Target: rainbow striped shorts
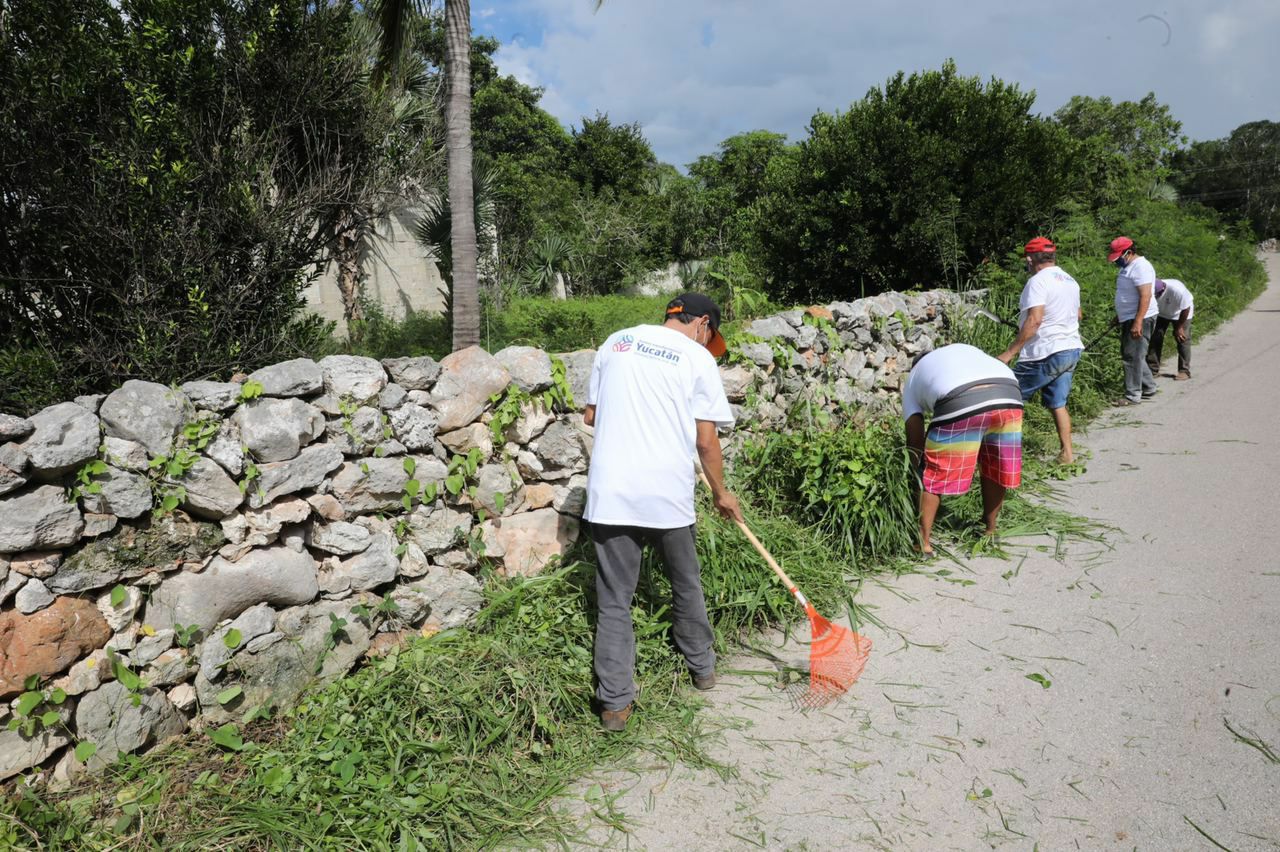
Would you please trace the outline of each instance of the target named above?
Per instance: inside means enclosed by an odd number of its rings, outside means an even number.
[[[1021,430],[1023,411],[1019,408],[1004,408],[979,413],[932,427],[927,432],[924,461],[923,488],[930,493],[940,495],[962,494],[968,491],[976,468],[981,464],[981,476],[1007,488],[1016,488],[1021,484],[1022,444]]]

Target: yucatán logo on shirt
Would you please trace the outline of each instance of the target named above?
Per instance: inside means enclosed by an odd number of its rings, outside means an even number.
[[[613,345],[612,349],[616,352],[629,352],[633,350],[637,353],[651,359],[656,359],[671,364],[678,364],[681,360],[681,354],[666,347],[652,344],[642,340],[636,341],[632,335],[622,335]]]
[[[626,352],[631,350],[634,340],[631,335],[623,335],[614,343],[612,348],[616,352]]]

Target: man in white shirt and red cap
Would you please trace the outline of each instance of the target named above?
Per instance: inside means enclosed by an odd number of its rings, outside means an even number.
[[[1158,307],[1154,294],[1156,275],[1152,264],[1138,252],[1132,239],[1122,236],[1111,241],[1108,261],[1119,267],[1116,282],[1115,308],[1120,329],[1121,354],[1124,367],[1124,396],[1113,404],[1120,406],[1134,406],[1156,395],[1158,390],[1153,373],[1147,361],[1147,353],[1155,327]]]
[[[718,305],[701,293],[685,293],[669,302],[661,325],[640,325],[613,333],[597,351],[589,383],[585,423],[595,429],[584,518],[588,521],[598,560],[596,579],[598,614],[594,659],[602,726],[611,733],[625,730],[637,691],[634,682],[635,638],[631,610],[645,544],[660,553],[672,589],[672,635],[697,689],[711,689],[716,682],[713,636],[706,609],[695,540],[695,452],[709,481],[715,506],[724,516],[742,520],[737,498],[725,488],[718,429],[734,423],[715,359],[725,352]]]

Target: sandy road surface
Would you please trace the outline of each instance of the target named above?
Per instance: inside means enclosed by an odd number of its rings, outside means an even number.
[[[1231,850],[1280,850],[1280,767],[1226,729],[1260,739],[1280,754],[1280,460],[1275,434],[1280,418],[1280,255],[1268,256],[1272,287],[1250,308],[1194,350],[1195,379],[1181,384],[1164,379],[1156,400],[1105,416],[1081,442],[1093,454],[1088,473],[1066,487],[1067,506],[1115,527],[1107,546],[1026,541],[1026,558],[937,565],[952,574],[910,576],[863,594],[887,629],[867,628],[876,646],[871,663],[849,697],[827,711],[798,715],[780,692],[751,677],[729,676],[713,694],[707,714],[728,728],[712,753],[737,771],[731,780],[685,768],[597,775],[629,822],[624,834],[586,816],[591,842],[614,849],[985,849],[1215,849],[1197,828]],[[725,668],[767,669],[762,659],[724,660]],[[1026,677],[1041,674],[1049,688]]]

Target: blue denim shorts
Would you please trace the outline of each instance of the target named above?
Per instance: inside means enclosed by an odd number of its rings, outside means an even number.
[[[1014,369],[1024,401],[1029,400],[1037,391],[1041,391],[1041,402],[1048,409],[1065,407],[1072,384],[1074,373],[1073,368],[1082,356],[1082,349],[1071,349],[1057,352],[1043,359],[1035,361],[1018,361]]]

